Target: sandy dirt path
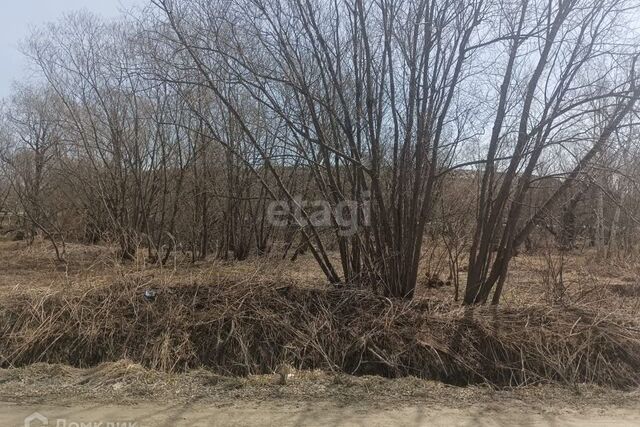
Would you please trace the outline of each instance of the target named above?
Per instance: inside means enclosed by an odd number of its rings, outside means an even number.
[[[75,427],[90,425],[103,427],[112,426],[162,427],[183,426],[485,426],[581,426],[640,426],[640,408],[636,411],[628,409],[613,408],[609,410],[602,408],[592,411],[557,413],[543,413],[535,411],[489,409],[480,407],[461,410],[443,407],[432,408],[415,406],[397,407],[375,407],[359,405],[340,406],[334,402],[320,402],[293,404],[262,402],[245,402],[222,406],[205,405],[199,402],[184,405],[144,404],[123,405],[37,406],[0,402],[0,426],[17,427],[25,426],[25,418],[36,412],[48,418],[48,426]],[[42,426],[42,422],[34,418],[31,427]]]

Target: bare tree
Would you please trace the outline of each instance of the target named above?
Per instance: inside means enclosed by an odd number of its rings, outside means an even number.
[[[63,207],[55,197],[59,192],[55,185],[56,164],[60,154],[60,118],[55,110],[59,103],[54,93],[48,87],[34,87],[22,86],[17,89],[4,116],[4,122],[6,126],[5,141],[6,146],[1,158],[14,194],[17,198],[20,209],[18,216],[23,216],[28,220],[31,240],[36,233],[42,233],[52,243],[58,261],[64,263],[65,247],[64,231],[59,219]]]
[[[336,219],[334,228],[339,245],[342,275],[338,274],[316,229],[310,224],[301,229],[316,259],[331,282],[364,282],[380,286],[386,295],[412,297],[415,286],[425,225],[432,209],[434,187],[439,177],[438,170],[462,136],[451,126],[458,106],[459,87],[465,76],[466,65],[474,50],[470,45],[487,10],[483,1],[464,4],[457,2],[365,2],[241,1],[220,3],[156,0],[157,4],[173,28],[175,49],[187,52],[186,64],[201,75],[207,86],[237,121],[249,142],[258,150],[265,168],[273,174],[277,186],[292,203],[295,198],[284,186],[249,117],[239,108],[237,94],[249,95],[266,108],[269,114],[284,122],[286,128],[269,130],[278,134],[288,152],[303,157],[321,192],[334,209],[349,201],[358,203],[351,213],[358,225],[358,232],[346,237]],[[365,224],[365,211],[367,193],[371,199],[370,224]],[[302,209],[307,225],[309,213]]]
[[[470,262],[465,299],[466,304],[485,302],[494,288],[493,304],[498,304],[507,273],[509,261],[518,245],[522,243],[532,228],[565,193],[630,112],[639,94],[635,71],[635,52],[619,52],[615,44],[617,22],[628,3],[619,1],[577,3],[573,0],[539,4],[522,1],[513,17],[508,45],[508,54],[482,182],[476,230],[470,253]],[[531,218],[520,221],[524,199],[540,161],[550,149],[557,146],[570,149],[577,161],[560,186]],[[583,127],[591,111],[589,107],[595,99],[604,100],[606,123],[594,138]],[[530,54],[518,65],[521,50],[537,49],[537,56],[532,62]],[[496,159],[502,149],[510,158],[502,169]],[[510,95],[520,87],[524,96],[509,103]],[[527,78],[519,87],[513,84],[518,71]],[[498,247],[492,247],[492,241],[498,235]],[[619,79],[607,85],[607,79],[615,79]],[[515,119],[511,122],[508,110]]]
[[[149,260],[163,265],[181,250],[194,262],[210,255],[241,260],[253,255],[265,255],[280,241],[285,258],[309,251],[330,283],[368,286],[388,297],[412,298],[424,253],[440,253],[449,259],[450,275],[458,290],[458,273],[467,250],[469,263],[464,303],[499,302],[513,255],[534,229],[551,230],[564,250],[571,250],[578,236],[575,211],[596,188],[602,188],[602,224],[609,220],[608,246],[614,251],[633,218],[627,212],[638,199],[622,191],[620,171],[615,179],[595,179],[600,162],[615,166],[620,151],[613,146],[633,134],[638,89],[636,68],[637,42],[625,29],[635,10],[633,0],[347,0],[154,0],[137,17],[108,23],[85,13],[73,14],[36,32],[24,49],[41,71],[50,96],[56,100],[55,115],[41,114],[15,135],[33,135],[55,118],[55,132],[46,131],[57,157],[52,162],[50,146],[21,142],[31,153],[28,161],[17,150],[6,152],[6,164],[23,173],[11,175],[29,210],[33,222],[57,235],[65,231],[46,224],[60,224],[60,207],[43,193],[43,183],[55,182],[64,205],[80,219],[68,235],[116,244],[122,259],[134,259],[144,247]],[[268,216],[274,205],[288,206],[281,230]],[[457,188],[462,182],[468,197],[460,204]],[[55,162],[55,181],[43,176]],[[315,220],[326,208],[329,221]]]

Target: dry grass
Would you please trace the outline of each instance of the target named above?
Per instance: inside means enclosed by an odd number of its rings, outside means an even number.
[[[570,384],[587,382],[618,387],[630,387],[640,383],[640,334],[637,325],[577,309],[552,309],[536,306],[520,309],[464,309],[420,299],[411,302],[393,301],[375,296],[366,291],[307,289],[270,282],[226,282],[167,287],[160,290],[155,302],[147,302],[143,297],[146,284],[128,281],[79,292],[56,291],[37,296],[18,293],[4,298],[0,310],[0,352],[3,366],[20,366],[36,362],[61,363],[84,367],[97,365],[102,362],[129,359],[153,369],[176,371],[207,367],[220,374],[241,375],[271,373],[281,364],[287,362],[300,369],[322,369],[360,375],[373,374],[394,377],[410,375],[458,384],[483,382],[510,386],[551,381]]]
[[[62,269],[52,261],[50,249],[43,241],[30,246],[20,242],[0,242],[0,260],[6,266],[0,275],[0,365],[21,366],[37,362],[63,363],[84,367],[127,358],[153,369],[176,372],[205,366],[222,375],[270,374],[283,361],[305,369],[320,369],[357,374],[379,374],[390,377],[410,375],[460,384],[483,382],[499,385],[517,385],[550,381],[571,384],[586,382],[622,387],[638,384],[640,377],[640,334],[636,321],[640,299],[635,291],[639,269],[631,265],[601,267],[584,255],[569,255],[563,261],[566,296],[560,304],[549,304],[549,293],[540,278],[547,262],[543,255],[516,257],[501,308],[466,310],[452,302],[453,288],[419,289],[415,302],[391,301],[360,290],[330,290],[311,257],[303,257],[295,263],[274,258],[255,259],[239,263],[208,260],[193,264],[179,257],[163,268],[145,263],[142,252],[135,263],[123,265],[114,261],[112,248],[69,245],[67,256],[69,263]],[[144,289],[158,289],[158,298],[153,304],[143,300]]]
[[[617,407],[637,408],[640,395],[636,392],[620,391],[593,385],[580,385],[573,387],[553,385],[499,389],[481,385],[462,388],[412,377],[389,379],[378,376],[363,376],[357,377],[323,371],[296,371],[286,386],[278,385],[273,375],[253,375],[245,377],[223,377],[203,368],[177,373],[166,373],[148,369],[129,361],[122,361],[106,363],[90,369],[73,368],[66,365],[33,364],[23,368],[0,370],[0,395],[4,401],[11,402],[70,406],[90,402],[103,404],[153,402],[171,402],[181,408],[197,402],[218,407],[245,402],[255,402],[261,406],[266,401],[275,401],[279,404],[301,403],[315,405],[329,399],[344,405],[419,405],[425,407],[450,406],[470,408],[480,404],[488,408],[507,408],[511,411],[521,407],[545,413],[568,408],[579,411]]]
[[[137,259],[133,262],[121,263],[115,258],[116,248],[105,246],[90,246],[79,244],[67,244],[66,256],[67,264],[63,265],[56,263],[50,244],[40,240],[29,246],[26,242],[14,242],[0,241],[0,263],[3,267],[0,272],[0,295],[17,291],[25,292],[66,289],[87,289],[99,284],[106,285],[117,280],[137,280],[161,287],[176,283],[227,280],[252,280],[256,278],[268,278],[274,281],[283,280],[294,281],[300,285],[318,286],[324,284],[324,276],[311,256],[302,257],[295,263],[276,257],[251,258],[242,262],[225,261],[213,258],[192,263],[188,257],[179,253],[170,259],[167,265],[161,266],[146,261],[146,252],[140,249]]]

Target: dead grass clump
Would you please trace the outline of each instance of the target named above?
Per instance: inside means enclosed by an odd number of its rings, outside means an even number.
[[[138,372],[133,363],[157,370],[176,371],[206,367],[221,375],[271,374],[281,363],[288,363],[299,369],[321,369],[360,375],[373,374],[391,377],[413,376],[460,384],[486,382],[496,385],[519,385],[542,382],[579,383],[587,382],[623,388],[640,384],[640,331],[636,325],[578,309],[553,309],[536,306],[514,309],[488,307],[472,309],[455,308],[421,299],[410,302],[391,300],[358,290],[329,290],[301,288],[270,283],[224,282],[209,286],[197,285],[167,287],[158,290],[155,300],[149,301],[144,298],[145,285],[129,281],[82,291],[58,291],[41,295],[13,293],[0,301],[0,364],[4,367],[21,366],[39,362],[60,363],[81,367],[95,366],[108,361],[131,360],[120,367],[130,374]]]

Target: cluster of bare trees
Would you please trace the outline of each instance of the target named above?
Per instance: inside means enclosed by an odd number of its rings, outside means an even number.
[[[4,184],[32,233],[42,233],[55,244],[59,259],[63,259],[65,239],[117,242],[122,258],[131,259],[142,246],[154,262],[165,263],[172,252],[187,249],[194,260],[211,254],[239,259],[274,251],[309,250],[331,283],[364,284],[385,295],[412,298],[428,231],[438,230],[454,270],[469,260],[464,303],[499,302],[512,256],[540,230],[555,236],[561,249],[573,249],[590,223],[594,243],[610,253],[633,246],[638,193],[637,104],[640,91],[637,63],[640,47],[631,23],[639,14],[634,0],[153,0],[135,16],[108,23],[87,14],[74,14],[33,34],[23,48],[41,72],[42,82],[18,88],[4,106],[1,131]],[[333,207],[350,206],[348,213],[334,211],[329,228],[315,225],[313,208],[300,204],[300,197],[327,201]],[[285,230],[267,221],[270,202],[284,200],[297,208]],[[599,200],[586,220],[578,213]]]

